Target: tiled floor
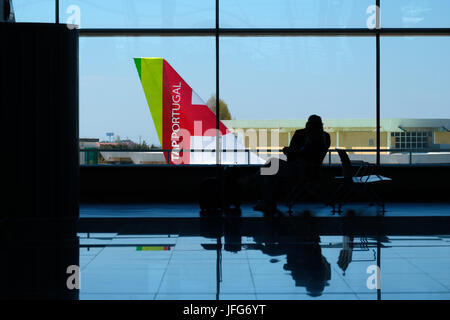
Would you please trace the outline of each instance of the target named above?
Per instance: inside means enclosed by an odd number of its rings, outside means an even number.
[[[360,300],[393,299],[450,299],[450,204],[388,204],[385,218],[372,220],[360,220],[377,216],[377,209],[363,204],[352,204],[343,209],[353,211],[355,218],[346,219],[331,215],[330,209],[317,204],[305,204],[294,207],[294,216],[302,217],[307,210],[312,218],[293,219],[287,215],[285,207],[280,206],[282,217],[272,219],[252,210],[251,205],[243,205],[240,217],[227,217],[209,220],[201,217],[197,204],[173,204],[81,205],[79,222],[81,280],[80,299],[247,299],[306,299],[310,300],[329,299]],[[376,288],[375,271],[380,266],[380,288]]]
[[[386,236],[381,243],[373,238],[330,236],[295,237],[280,235],[273,241],[256,241],[254,237],[241,236],[241,242],[230,243],[223,237],[215,239],[198,236],[166,235],[80,233],[81,299],[224,299],[343,299],[347,300],[366,299],[450,299],[450,238],[446,236]],[[381,267],[380,290],[368,288],[367,282],[372,273],[367,272],[368,266],[376,266],[378,262]],[[339,257],[351,253],[351,259],[345,271],[338,265]],[[225,250],[231,244],[240,251],[233,252]],[[353,249],[343,251],[343,243]]]

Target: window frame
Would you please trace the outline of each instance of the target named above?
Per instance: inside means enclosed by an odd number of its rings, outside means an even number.
[[[437,36],[450,36],[450,28],[382,28],[380,22],[381,0],[375,0],[376,9],[376,26],[374,29],[364,28],[221,28],[219,19],[220,5],[220,0],[215,0],[215,28],[82,28],[78,30],[81,37],[119,37],[123,36],[134,37],[168,37],[175,36],[179,37],[186,36],[215,36],[216,66],[216,104],[218,107],[217,113],[219,113],[219,103],[220,95],[219,80],[220,72],[219,63],[220,49],[219,45],[221,37],[234,36],[243,37],[247,36],[260,37],[279,36],[277,37],[290,36],[306,37],[309,36],[340,37],[373,37],[376,43],[376,89],[376,139],[375,143],[376,149],[376,165],[380,166],[381,142],[381,106],[380,97],[381,93],[380,88],[381,83],[380,74],[381,57],[380,50],[380,37]],[[59,0],[55,0],[55,23],[60,23],[59,10]],[[220,156],[219,139],[217,139],[217,164],[220,165]],[[216,117],[216,128],[219,129],[219,117]],[[403,141],[401,135],[395,135],[396,138]]]

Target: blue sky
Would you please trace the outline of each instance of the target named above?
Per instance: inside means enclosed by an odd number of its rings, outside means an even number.
[[[220,44],[221,53],[220,60],[220,96],[228,103],[232,116],[237,119],[272,119],[305,118],[311,113],[318,113],[324,118],[375,118],[375,38],[325,37],[282,37],[252,38],[222,37]],[[137,56],[164,57],[205,101],[215,92],[215,39],[210,37],[142,37],[138,38],[121,37],[117,38],[80,38],[80,136],[106,139],[105,133],[109,132],[138,141],[140,137],[150,143],[157,143],[156,133],[132,59]],[[417,38],[409,37],[384,37],[381,42],[382,92],[382,118],[450,118],[450,61],[450,37]],[[368,16],[365,9],[375,1],[357,0],[238,0],[222,0],[220,21],[222,27],[365,27]],[[60,0],[60,21],[65,22],[68,18],[67,8],[74,4],[80,7],[82,28],[95,27],[214,27],[214,0],[161,0],[156,1],[104,0]],[[450,0],[381,0],[382,27],[449,27]],[[54,0],[15,0],[16,21],[54,22]]]

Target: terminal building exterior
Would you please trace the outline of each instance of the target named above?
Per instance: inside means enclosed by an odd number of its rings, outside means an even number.
[[[444,149],[450,149],[450,119],[381,119],[380,145],[382,149],[420,149],[430,151]],[[226,120],[222,121],[231,131],[242,134],[247,148],[268,149],[280,149],[288,145],[295,131],[305,127],[307,119],[294,119],[290,120]],[[331,135],[331,148],[360,149],[376,149],[376,123],[374,119],[324,119],[324,130]],[[278,141],[272,138],[273,133],[278,135]]]

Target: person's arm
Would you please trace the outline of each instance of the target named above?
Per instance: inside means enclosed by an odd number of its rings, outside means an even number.
[[[326,132],[324,132],[325,138],[325,148],[324,148],[322,160],[325,158],[329,150],[331,144],[331,140],[330,135]]]
[[[295,131],[295,132],[288,147],[284,147],[283,149],[283,153],[287,156],[294,154],[297,150],[301,148],[301,134],[298,132],[300,131]]]
[[[328,148],[329,150],[331,144],[331,140],[330,135],[326,132],[324,132],[326,137],[325,140],[326,138],[326,146],[328,152]]]

